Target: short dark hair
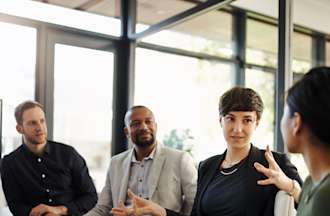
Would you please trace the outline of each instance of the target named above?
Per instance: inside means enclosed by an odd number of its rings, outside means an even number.
[[[302,77],[303,78],[293,85],[288,91],[287,100],[287,104],[289,108],[289,113],[291,117],[296,113],[298,113],[302,116],[303,124],[307,125],[315,137],[319,139],[321,142],[326,144],[330,149],[330,135],[329,131],[330,113],[330,67],[317,67],[312,69]]]
[[[136,109],[140,109],[141,108],[146,109],[152,113],[153,115],[153,113],[148,107],[141,105],[136,105],[134,106],[133,106],[126,111],[124,119],[125,126],[128,127],[129,125],[129,118],[131,117],[131,113]]]
[[[15,108],[15,117],[17,124],[22,124],[23,122],[23,114],[26,110],[37,107],[41,108],[43,111],[43,106],[39,103],[35,101],[28,100],[21,103]]]
[[[219,106],[219,113],[222,117],[223,116],[227,115],[229,112],[234,111],[256,111],[257,117],[258,120],[262,119],[261,118],[264,106],[261,98],[258,93],[254,91],[255,90],[249,88],[239,87],[238,86],[232,88],[226,92],[220,97]]]

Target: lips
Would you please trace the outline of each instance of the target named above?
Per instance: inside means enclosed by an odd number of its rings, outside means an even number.
[[[238,136],[229,136],[233,139],[244,139],[246,137]]]

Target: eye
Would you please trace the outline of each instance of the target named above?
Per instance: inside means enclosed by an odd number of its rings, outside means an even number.
[[[251,119],[244,119],[243,122],[247,124],[249,124],[253,122],[253,120]]]
[[[151,125],[153,122],[153,120],[147,120],[144,122],[148,125]]]
[[[226,116],[225,119],[228,123],[229,122],[234,121],[234,118],[231,116]]]
[[[140,124],[140,122],[136,121],[132,122],[131,122],[130,126],[133,127],[138,127]]]

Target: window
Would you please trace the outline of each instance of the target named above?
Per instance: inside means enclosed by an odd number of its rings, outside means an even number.
[[[177,14],[187,10],[196,6],[197,4],[192,3],[187,1],[177,0],[166,1],[152,0],[137,0],[137,23],[144,24],[145,28],[140,28],[140,31],[148,27],[146,26],[152,25],[164,20]]]
[[[212,155],[222,153],[226,148],[226,144],[223,138],[219,122],[218,106],[218,102],[220,95],[233,86],[233,69],[232,65],[217,62],[205,61],[194,58],[186,57],[173,54],[166,54],[161,52],[138,48],[136,58],[135,93],[134,100],[134,104],[139,105],[145,105],[151,108],[158,123],[158,140],[168,145],[191,152],[197,162]],[[176,143],[171,141],[176,139]]]
[[[266,148],[266,145],[269,145],[272,150],[274,147],[274,102],[275,74],[271,72],[265,72],[260,70],[250,69],[246,69],[246,86],[253,89],[260,95],[263,101],[264,105],[264,110],[258,127],[255,133],[253,143],[256,146],[260,148]]]
[[[1,37],[0,44],[0,69],[1,67],[0,73],[2,78],[0,81],[0,98],[3,104],[2,117],[3,117],[2,128],[2,155],[8,154],[22,144],[21,137],[15,129],[16,123],[14,116],[14,108],[20,103],[26,100],[34,100],[35,90],[36,41],[37,32],[35,28],[0,22],[0,33]]]
[[[273,25],[267,24],[256,20],[248,19],[247,22],[247,40],[246,59],[247,63],[249,63],[264,66],[273,67],[277,67],[277,60],[278,38],[277,27]]]
[[[293,56],[292,65],[292,69],[294,73],[305,73],[311,68],[312,64],[312,38],[311,36],[295,32],[294,31],[292,42],[293,43],[292,48]]]
[[[195,52],[199,52],[222,57],[228,58],[232,57],[233,53],[232,32],[232,15],[223,11],[215,10],[192,19],[167,30],[165,30],[147,37],[141,41],[156,44],[173,48],[177,48]]]
[[[55,45],[54,94],[54,129],[53,134],[54,140],[72,145],[86,160],[88,167],[97,189],[99,193],[104,185],[104,184],[111,153],[110,153],[112,113],[112,92],[113,70],[113,61],[114,57],[113,53],[109,52],[58,44]]]

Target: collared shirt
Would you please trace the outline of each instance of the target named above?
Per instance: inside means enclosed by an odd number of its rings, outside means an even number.
[[[1,166],[1,173],[2,183],[6,199],[11,212],[15,215],[29,215],[32,208],[42,203],[47,205],[54,206],[63,205],[67,207],[70,215],[81,215],[89,210],[96,204],[97,198],[97,194],[92,180],[90,176],[84,159],[77,153],[73,147],[59,143],[48,141],[42,155],[38,156],[33,153],[23,144],[13,152],[3,158]]]
[[[151,176],[149,175],[153,162],[157,145],[153,150],[148,157],[143,158],[141,161],[138,161],[135,156],[135,151],[133,151],[131,162],[130,173],[129,181],[128,184],[128,188],[132,190],[133,192],[139,196],[144,198],[145,199],[149,199],[149,192],[151,180]],[[131,201],[128,196],[126,202],[127,205],[131,205]]]

